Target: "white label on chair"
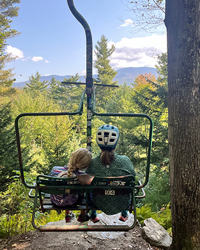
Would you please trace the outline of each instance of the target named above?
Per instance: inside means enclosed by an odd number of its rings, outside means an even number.
[[[115,190],[105,190],[105,195],[115,195]]]
[[[101,185],[106,186],[106,182],[98,182],[97,185]]]
[[[124,186],[126,183],[127,182],[119,181],[112,181],[107,185],[110,186]]]
[[[80,182],[78,181],[68,181],[67,184],[80,184]]]
[[[87,120],[88,118],[90,120],[92,116],[92,114],[91,110],[88,110],[87,116]]]

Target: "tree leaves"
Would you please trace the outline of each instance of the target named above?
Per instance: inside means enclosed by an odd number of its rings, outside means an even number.
[[[7,44],[6,45],[6,40],[9,38],[16,36],[18,33],[15,29],[11,29],[12,18],[17,16],[18,14],[18,9],[19,9],[15,4],[19,3],[21,1],[19,0],[1,0],[0,3],[0,98],[2,98],[8,95],[12,95],[16,91],[12,88],[13,80],[14,82],[12,71],[11,69],[6,69],[5,71],[5,64],[13,59],[6,53],[5,49]]]

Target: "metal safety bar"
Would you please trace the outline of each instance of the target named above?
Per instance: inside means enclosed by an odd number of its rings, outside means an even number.
[[[24,176],[23,164],[22,155],[20,142],[19,125],[19,120],[21,117],[36,116],[56,116],[73,115],[78,115],[76,114],[82,115],[83,111],[83,102],[86,90],[84,90],[82,95],[80,103],[77,111],[73,112],[49,112],[43,113],[45,112],[31,113],[23,113],[17,116],[15,120],[15,126],[16,138],[18,150],[18,154],[20,170],[20,177],[22,182],[27,188],[31,188],[35,189],[37,187],[34,185],[30,185],[26,183]]]

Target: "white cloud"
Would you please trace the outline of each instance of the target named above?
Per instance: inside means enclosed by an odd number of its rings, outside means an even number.
[[[128,39],[129,38],[123,38],[118,42],[115,43],[111,41],[111,42],[107,43],[110,48],[113,43],[116,49],[114,53],[112,54],[111,59],[111,64],[115,69],[127,67],[154,67],[157,63],[157,57],[158,55],[167,51],[167,47],[166,36],[152,35],[153,36],[144,37],[140,37]]]
[[[45,63],[51,63],[47,60],[45,60]]]
[[[34,56],[33,58],[32,56],[32,61],[36,62],[44,60],[43,57],[39,56]]]
[[[6,52],[9,54],[11,54],[11,56],[16,58],[17,59],[22,59],[24,57],[23,53],[24,52],[20,50],[15,47],[13,47],[10,45],[8,45],[6,49]]]
[[[133,21],[131,19],[127,19],[123,21],[125,22],[121,25],[119,26],[122,27],[126,27],[130,25],[132,26],[133,25]]]

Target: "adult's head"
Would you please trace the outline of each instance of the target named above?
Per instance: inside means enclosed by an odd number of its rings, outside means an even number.
[[[97,143],[100,148],[108,148],[115,149],[116,146],[119,138],[119,131],[117,127],[112,125],[106,124],[107,125],[103,125],[98,128],[96,137]]]
[[[107,124],[99,127],[99,128],[97,131],[96,139],[98,146],[102,149],[101,158],[103,164],[108,165],[111,163],[114,158],[114,154],[113,150],[114,150],[118,142],[119,136],[119,132],[118,128],[112,125]]]
[[[89,165],[92,159],[92,155],[91,152],[84,148],[80,148],[78,149],[72,153],[69,161],[68,168],[69,168],[68,171],[67,175],[68,177],[72,176],[72,173],[78,169],[83,170]]]

